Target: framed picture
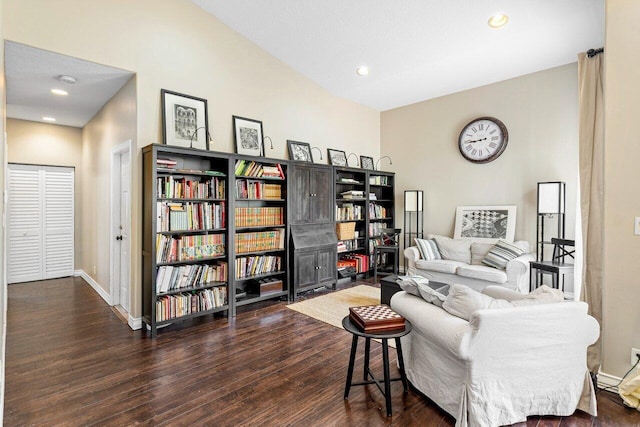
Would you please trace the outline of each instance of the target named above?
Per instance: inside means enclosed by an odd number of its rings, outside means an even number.
[[[362,169],[373,170],[374,170],[374,162],[372,157],[362,156],[360,156],[360,164]]]
[[[263,135],[262,122],[260,121],[241,117],[233,115],[234,138],[236,147],[236,153],[241,154],[255,156],[263,156],[264,152],[263,141]]]
[[[516,213],[516,205],[507,205],[505,206],[458,206],[456,212],[456,217],[454,233],[454,238],[472,238],[476,240],[496,243],[498,239],[513,243],[515,233]]]
[[[313,162],[311,147],[309,143],[287,140],[289,155],[290,160],[296,161],[309,162]]]
[[[165,89],[161,89],[163,140],[164,144],[185,147],[209,150],[207,106],[207,100],[171,91]]]
[[[344,151],[332,149],[328,149],[328,156],[330,161],[330,165],[339,166],[344,166],[344,167],[348,166],[347,161],[346,154]]]

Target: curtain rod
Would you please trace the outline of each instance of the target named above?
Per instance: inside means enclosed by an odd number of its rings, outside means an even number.
[[[602,53],[604,50],[604,48],[600,48],[596,49],[590,49],[587,51],[587,55],[589,58],[593,57],[598,54]]]

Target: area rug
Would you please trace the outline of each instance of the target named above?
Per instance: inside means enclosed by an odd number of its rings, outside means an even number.
[[[372,305],[380,304],[380,289],[366,285],[359,285],[354,287],[315,297],[302,301],[288,305],[287,307],[293,310],[338,328],[342,329],[342,319],[349,314],[349,307]],[[389,340],[389,345],[395,347],[393,340]]]

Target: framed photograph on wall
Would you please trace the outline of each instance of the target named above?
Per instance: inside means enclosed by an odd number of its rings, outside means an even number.
[[[517,206],[513,205],[506,205],[504,206],[458,206],[456,212],[456,217],[454,233],[454,238],[472,238],[476,240],[496,243],[499,239],[508,242],[513,242],[515,233],[516,215]]]
[[[236,148],[236,153],[241,154],[255,156],[264,156],[262,121],[236,116],[234,114],[233,119],[234,137]]]
[[[373,170],[374,170],[374,161],[372,157],[364,156],[360,156],[360,164],[362,169]]]
[[[287,140],[289,155],[290,160],[296,161],[309,162],[313,162],[311,147],[309,143],[295,141],[291,140]]]
[[[345,167],[348,166],[347,161],[346,155],[345,151],[332,149],[328,149],[328,156],[330,161],[330,165],[337,166],[341,166]]]
[[[163,133],[163,144],[208,150],[209,148],[208,129],[207,100],[171,91],[161,88],[162,119]]]

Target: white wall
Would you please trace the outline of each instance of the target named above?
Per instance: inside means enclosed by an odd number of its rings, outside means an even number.
[[[425,233],[453,235],[456,206],[464,205],[517,205],[516,239],[524,239],[534,245],[536,240],[536,203],[537,181],[563,181],[567,183],[567,238],[575,237],[574,231],[578,173],[577,150],[578,139],[577,90],[577,63],[560,67],[383,112],[381,116],[381,152],[392,156],[396,173],[396,203],[399,208],[398,225],[402,226],[403,191],[412,189],[423,190],[425,198]],[[493,116],[504,122],[509,132],[508,146],[499,158],[487,164],[475,164],[463,159],[457,146],[460,130],[473,119],[482,116]]]
[[[321,149],[326,160],[326,148],[337,148],[378,158],[380,139],[380,116],[377,111],[334,96],[291,69],[230,29],[187,0],[137,0],[133,2],[126,0],[4,0],[5,39],[132,71],[137,74],[137,150],[132,157],[132,175],[134,179],[132,191],[132,246],[131,293],[139,298],[141,277],[140,273],[141,177],[139,148],[148,144],[161,141],[160,90],[163,88],[207,99],[209,110],[209,128],[215,141],[212,150],[233,152],[232,114],[263,120],[265,134],[273,138],[275,150],[266,152],[268,157],[287,158],[286,139],[308,142]],[[108,224],[109,209],[105,209],[94,218],[95,224]],[[135,318],[140,316],[140,305],[134,304],[130,312]],[[108,265],[102,253],[100,263]]]

